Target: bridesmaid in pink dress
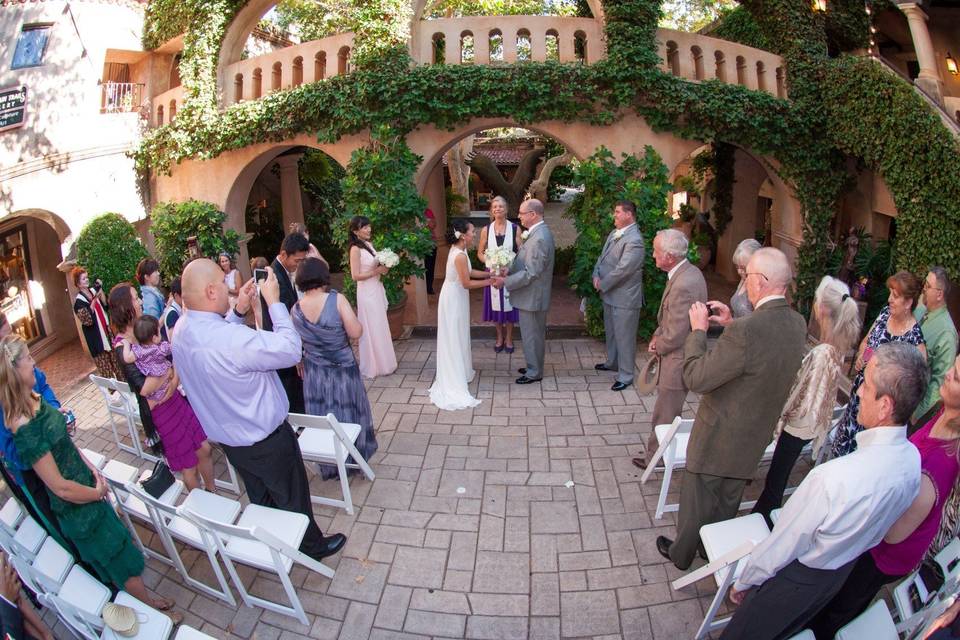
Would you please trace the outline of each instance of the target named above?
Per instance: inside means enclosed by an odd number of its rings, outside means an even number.
[[[370,242],[372,231],[370,220],[363,216],[354,216],[349,223],[350,255],[351,276],[357,286],[357,315],[363,330],[359,343],[359,368],[363,377],[372,379],[378,376],[391,374],[397,369],[397,363],[387,318],[387,300],[385,290],[380,280],[380,276],[389,272],[387,268],[379,264],[375,250]]]

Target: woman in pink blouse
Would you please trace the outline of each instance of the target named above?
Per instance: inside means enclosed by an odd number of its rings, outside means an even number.
[[[960,472],[960,368],[959,356],[940,387],[943,409],[929,422],[909,439],[921,453],[921,483],[919,495],[888,532],[881,543],[860,556],[845,584],[831,601],[809,625],[818,639],[833,638],[838,629],[867,609],[882,586],[902,578],[917,568],[941,527],[944,505],[955,486]]]
[[[855,343],[860,334],[861,323],[855,300],[851,298],[848,286],[836,278],[824,276],[815,293],[813,312],[820,328],[820,343],[805,356],[783,410],[774,435],[779,435],[763,491],[752,512],[763,514],[769,526],[773,526],[769,516],[772,510],[780,507],[790,474],[804,446],[813,439],[815,452],[822,446],[830,426],[833,408],[841,375],[843,356]]]

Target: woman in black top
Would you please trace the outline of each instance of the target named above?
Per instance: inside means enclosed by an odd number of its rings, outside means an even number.
[[[106,310],[107,301],[99,283],[91,284],[86,270],[81,267],[75,267],[71,272],[71,277],[78,290],[74,305],[74,311],[80,323],[83,337],[97,370],[97,374],[106,378],[118,378],[117,366],[111,353],[111,336],[108,316]]]

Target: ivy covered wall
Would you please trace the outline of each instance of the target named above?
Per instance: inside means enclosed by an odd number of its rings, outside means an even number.
[[[356,71],[219,110],[215,68],[226,28],[245,0],[154,0],[149,7],[144,43],[152,47],[188,27],[180,70],[187,98],[175,121],[150,133],[136,155],[140,171],[169,172],[174,164],[185,158],[208,158],[256,143],[284,140],[303,132],[315,132],[320,141],[334,141],[346,134],[375,129],[381,139],[397,139],[397,154],[409,152],[401,137],[423,122],[445,129],[481,117],[507,117],[521,126],[547,120],[611,123],[626,110],[634,110],[657,130],[700,141],[732,143],[776,160],[783,178],[794,187],[804,213],[804,241],[799,254],[798,297],[802,305],[808,303],[832,249],[828,229],[850,180],[844,154],[854,155],[888,182],[899,210],[900,264],[915,269],[938,262],[960,277],[960,213],[957,208],[960,178],[955,170],[960,154],[955,140],[905,82],[885,74],[873,62],[835,53],[859,47],[866,40],[868,24],[861,0],[830,0],[827,14],[814,13],[803,0],[744,0],[740,9],[741,30],[749,30],[752,44],[766,44],[786,60],[790,101],[718,81],[688,82],[659,71],[655,38],[660,9],[658,0],[604,0],[607,58],[592,65],[529,62],[504,66],[470,65],[415,66],[408,53],[409,7],[405,0],[352,0]],[[503,100],[504,95],[524,95],[524,100]]]

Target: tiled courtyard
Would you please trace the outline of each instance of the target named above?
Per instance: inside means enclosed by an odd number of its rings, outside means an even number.
[[[639,397],[635,391],[611,392],[612,374],[594,371],[593,365],[603,359],[603,344],[590,339],[548,341],[547,375],[541,384],[515,386],[516,368],[524,365],[519,350],[512,356],[494,354],[491,340],[474,341],[474,363],[479,373],[472,386],[484,403],[472,410],[439,413],[426,396],[434,374],[435,342],[415,339],[397,342],[400,367],[396,374],[376,380],[368,388],[378,428],[379,453],[373,459],[376,481],[354,478],[351,483],[357,513],[317,507],[317,518],[324,531],[346,533],[350,540],[342,553],[327,560],[338,571],[332,581],[296,566],[292,577],[311,621],[307,627],[289,617],[253,608],[232,608],[184,586],[175,570],[150,559],[146,576],[148,586],[176,600],[188,623],[218,638],[532,638],[682,639],[691,638],[716,587],[711,579],[678,593],[668,583],[681,574],[658,555],[653,541],[658,534],[673,535],[673,515],[653,521],[659,474],[643,487],[630,460],[645,439],[653,397]],[[94,386],[86,385],[65,401],[78,415],[77,443],[134,464],[139,461],[115,448],[101,401]],[[283,598],[282,587],[266,575],[250,570],[241,573],[257,592]],[[184,556],[200,577],[212,577],[206,559],[189,550]],[[335,496],[339,485],[311,477],[315,492]],[[61,626],[56,636],[69,637]]]

